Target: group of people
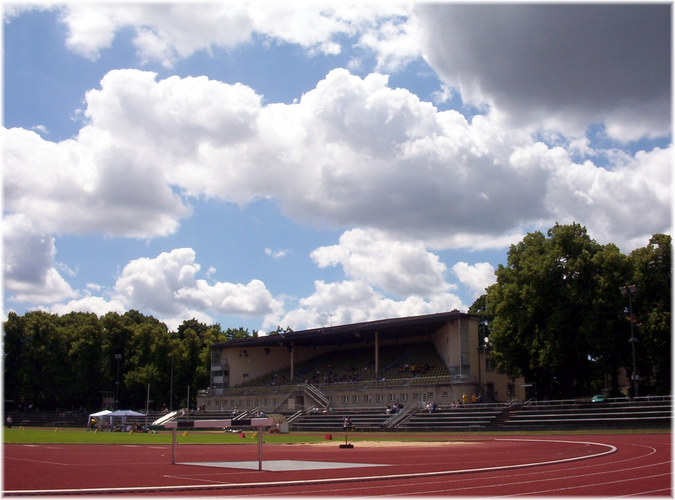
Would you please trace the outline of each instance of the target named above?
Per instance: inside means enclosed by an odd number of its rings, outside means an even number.
[[[464,392],[459,400],[453,400],[451,404],[451,408],[456,408],[464,404],[469,404],[469,397]],[[471,403],[475,404],[482,402],[482,395],[474,393],[471,397]]]
[[[427,402],[427,403],[424,410],[430,413],[434,412],[437,408],[439,406],[434,402]]]
[[[403,405],[399,403],[388,403],[386,407],[385,412],[387,414],[395,414],[399,412],[399,411],[403,409]]]
[[[93,417],[90,419],[86,431],[127,432],[147,432],[146,428],[139,422],[128,423],[124,426],[120,425],[115,425],[108,419],[100,417]]]

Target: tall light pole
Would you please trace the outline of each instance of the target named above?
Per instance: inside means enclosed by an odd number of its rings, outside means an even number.
[[[119,409],[118,403],[119,387],[119,378],[120,362],[122,358],[122,354],[115,354],[114,357],[117,362],[117,374],[116,378],[115,397],[115,410]]]
[[[637,287],[633,285],[628,286],[620,287],[621,295],[628,296],[629,302],[629,310],[630,324],[631,338],[629,339],[632,349],[632,356],[633,370],[631,378],[633,382],[633,396],[638,397],[638,379],[636,363],[636,350],[635,345],[637,341],[634,332],[634,326],[632,306],[632,297],[637,291]]]
[[[171,356],[171,365],[170,386],[170,399],[169,410],[171,413],[172,409],[173,389],[173,374],[174,362],[173,353]]]

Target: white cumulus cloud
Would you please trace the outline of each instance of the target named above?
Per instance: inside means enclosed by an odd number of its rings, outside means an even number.
[[[485,289],[496,282],[495,269],[489,262],[483,262],[472,265],[465,262],[458,262],[453,266],[453,270],[461,283],[467,287],[475,298],[485,293]]]
[[[445,282],[444,275],[446,267],[435,254],[427,251],[422,242],[407,242],[391,238],[381,231],[356,228],[343,233],[337,245],[321,247],[311,253],[312,259],[321,267],[341,265],[346,275],[351,278],[361,280],[385,292],[403,296],[416,294],[425,296],[445,291],[451,287]]]
[[[127,307],[151,312],[161,318],[184,318],[208,314],[219,314],[246,317],[260,317],[280,311],[282,303],[273,297],[260,280],[253,280],[247,284],[221,282],[209,283],[205,280],[196,278],[201,266],[196,261],[196,254],[192,248],[180,248],[168,252],[164,252],[153,258],[139,258],[128,263],[121,272],[115,284],[115,298]]]

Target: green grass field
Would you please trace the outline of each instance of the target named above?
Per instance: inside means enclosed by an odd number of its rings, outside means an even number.
[[[90,432],[83,429],[61,428],[12,427],[3,429],[3,443],[8,444],[172,444],[172,431],[160,431],[156,433]],[[349,442],[368,441],[404,440],[427,441],[449,440],[491,435],[496,433],[469,432],[427,433],[411,434],[358,432],[348,434]],[[230,433],[219,431],[177,431],[177,442],[184,444],[250,444],[257,443],[257,436],[251,431],[244,432],[245,437],[241,437],[239,433]],[[326,434],[331,434],[334,441],[338,442],[344,440],[344,433],[305,432],[301,433],[275,434],[264,433],[264,443],[282,443],[287,444],[321,442],[326,440]],[[645,433],[670,433],[670,429],[625,429],[619,430],[605,429],[607,430],[561,431],[535,431],[514,433],[520,435],[551,435]],[[509,432],[499,432],[499,436],[513,434]]]
[[[156,433],[97,432],[89,432],[83,429],[57,428],[12,427],[3,429],[3,443],[8,444],[16,443],[23,444],[171,444],[172,438],[172,431],[160,431]],[[239,433],[228,433],[220,431],[177,431],[177,439],[179,443],[190,444],[236,444],[257,443],[257,438],[254,432],[245,432],[245,437],[241,437]],[[264,433],[264,439],[265,443],[283,443],[314,442],[326,439],[325,435],[317,433],[313,435],[274,434]]]

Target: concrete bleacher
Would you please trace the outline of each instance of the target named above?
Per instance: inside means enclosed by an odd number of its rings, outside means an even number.
[[[371,431],[384,429],[384,423],[393,416],[386,413],[384,409],[366,408],[353,408],[336,410],[329,414],[306,412],[292,422],[290,427],[292,431],[307,431],[334,432],[343,430],[343,424],[345,416],[350,418],[355,431]]]
[[[78,412],[39,411],[14,411],[6,412],[6,416],[11,415],[14,426],[35,427],[87,427],[88,416],[86,413]]]
[[[457,407],[447,406],[438,406],[435,411],[429,412],[424,409],[420,409],[398,425],[396,429],[403,431],[446,431],[469,430],[483,430],[495,427],[499,419],[504,413],[508,407],[508,403],[469,403]]]
[[[293,381],[290,377],[290,369],[286,368],[269,373],[240,385],[247,388],[275,386],[293,383],[308,382],[317,386],[328,383],[352,383],[376,379],[376,374],[372,348],[360,348],[347,351],[323,353],[300,363],[295,367]],[[414,379],[418,377],[437,377],[450,376],[450,372],[430,342],[416,344],[398,345],[385,345],[380,348],[380,372],[377,378],[389,380],[396,379]]]
[[[431,413],[422,408],[411,411],[391,428],[385,424],[393,417],[380,409],[367,408],[339,409],[329,415],[305,413],[292,422],[291,429],[295,431],[319,431],[326,432],[342,430],[344,416],[351,417],[356,431],[390,430],[397,431],[499,431],[605,429],[618,428],[642,428],[647,427],[670,428],[672,413],[670,396],[658,398],[630,400],[623,398],[602,403],[570,400],[553,402],[503,403],[469,403],[458,407],[439,406]]]
[[[655,398],[636,398],[632,401],[627,398],[610,399],[601,403],[570,400],[566,401],[532,402],[511,410],[502,425],[505,430],[529,430],[615,428],[656,427],[669,427],[672,416],[672,404],[670,396]]]

